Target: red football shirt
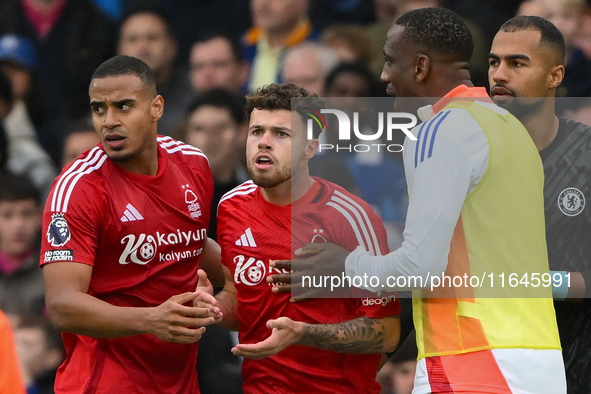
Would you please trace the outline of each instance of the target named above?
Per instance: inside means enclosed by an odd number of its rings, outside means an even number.
[[[208,162],[202,152],[195,148],[167,137],[158,137],[158,172],[156,176],[146,176],[130,173],[116,166],[99,145],[67,167],[55,181],[45,207],[43,222],[44,234],[41,255],[41,265],[66,261],[91,265],[93,269],[88,293],[113,305],[133,307],[153,307],[180,293],[194,291],[197,283],[197,271],[210,217],[210,207],[213,190],[213,181]],[[110,339],[98,339],[63,332],[67,356],[57,374],[56,393],[144,393],[148,391],[162,393],[198,393],[196,370],[197,344],[188,345],[165,342],[150,334]]]
[[[255,343],[266,339],[272,332],[266,328],[266,321],[283,316],[309,323],[340,323],[363,316],[378,318],[400,314],[399,300],[387,296],[378,304],[367,299],[355,298],[314,299],[299,303],[289,303],[290,294],[273,294],[265,278],[273,273],[268,261],[294,258],[293,251],[309,242],[333,242],[353,251],[360,244],[378,255],[388,253],[386,232],[380,218],[366,203],[335,184],[316,178],[316,182],[306,195],[290,206],[279,206],[271,204],[264,199],[258,186],[249,181],[227,193],[221,200],[218,210],[218,240],[222,248],[222,261],[231,271],[237,291],[240,343]],[[303,346],[292,346],[278,354],[261,360],[244,359],[242,370],[244,393],[380,393],[380,386],[375,379],[380,358],[380,354],[344,354]]]

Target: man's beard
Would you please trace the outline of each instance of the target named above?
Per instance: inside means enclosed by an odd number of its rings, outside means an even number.
[[[507,101],[503,101],[499,100],[498,105],[507,110],[518,119],[522,120],[527,118],[534,113],[541,107],[544,102],[544,99],[536,100],[532,100],[532,98],[526,97],[515,97]],[[494,102],[494,96],[493,99]]]
[[[260,187],[265,188],[273,188],[286,181],[291,178],[291,166],[283,166],[274,171],[266,173],[261,173],[255,166],[253,162],[248,162],[247,168],[250,175],[254,183]]]

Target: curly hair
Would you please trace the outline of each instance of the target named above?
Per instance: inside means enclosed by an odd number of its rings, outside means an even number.
[[[394,24],[404,26],[404,31],[400,37],[403,40],[411,47],[417,48],[430,54],[436,54],[444,57],[450,61],[457,61],[468,62],[472,56],[473,48],[473,40],[470,30],[458,15],[452,11],[444,8],[424,8],[410,11],[400,17]]]
[[[323,107],[323,102],[319,99],[317,95],[309,92],[305,89],[293,83],[275,83],[261,87],[255,92],[246,96],[247,103],[246,110],[246,114],[249,120],[252,112],[255,108],[259,110],[280,110],[295,111],[302,115],[302,119],[305,125],[304,116],[307,112],[306,108],[313,108],[318,110]],[[322,131],[314,125],[313,132],[314,138],[318,138],[318,136]],[[310,98],[303,104],[299,99],[292,103],[292,98]]]

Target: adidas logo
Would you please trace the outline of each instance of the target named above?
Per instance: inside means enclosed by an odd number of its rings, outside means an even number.
[[[142,220],[144,219],[142,215],[137,211],[137,209],[130,204],[127,204],[126,209],[123,216],[119,219],[123,222]]]
[[[252,247],[257,247],[256,243],[254,239],[250,228],[248,228],[242,236],[234,243],[239,246]]]

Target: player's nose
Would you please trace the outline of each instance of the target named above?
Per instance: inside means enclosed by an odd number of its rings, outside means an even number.
[[[272,148],[271,139],[271,132],[267,131],[265,131],[265,133],[260,137],[258,145],[260,149],[270,149]]]
[[[120,121],[116,110],[112,108],[107,108],[105,116],[103,120],[103,126],[107,128],[112,128],[117,126],[120,125]]]
[[[495,83],[503,82],[507,82],[508,80],[508,76],[506,67],[502,64],[499,65],[495,67],[489,67],[489,79]]]
[[[384,63],[384,64],[380,78],[381,82],[386,84],[390,82],[387,63]]]

